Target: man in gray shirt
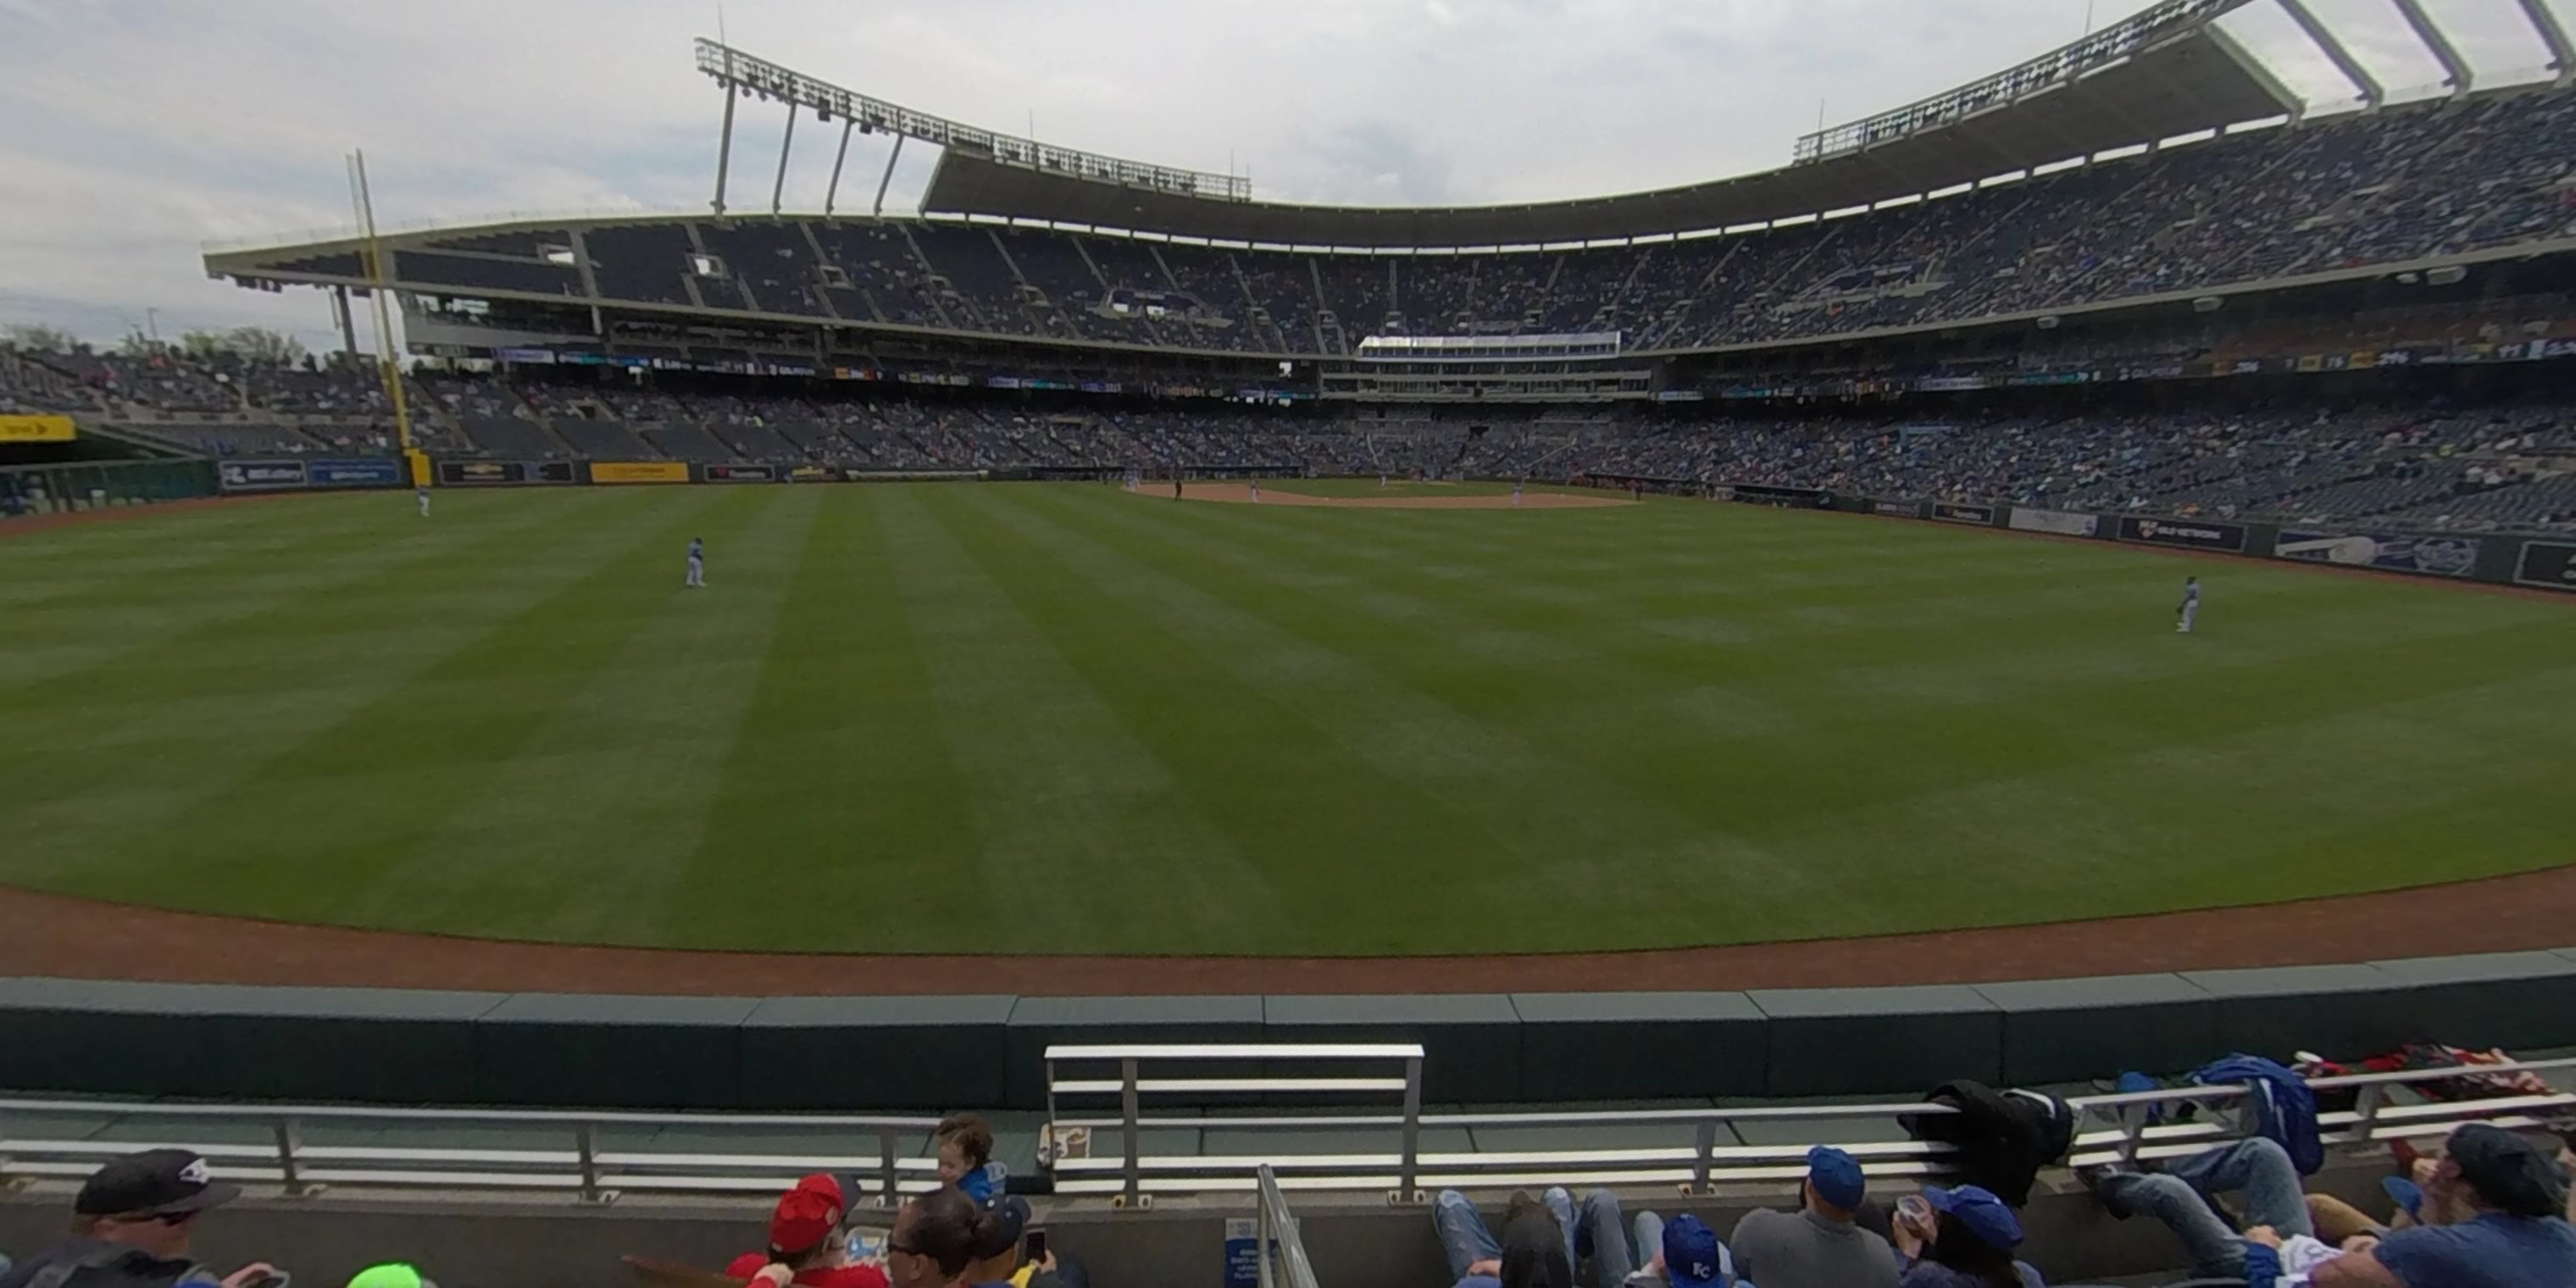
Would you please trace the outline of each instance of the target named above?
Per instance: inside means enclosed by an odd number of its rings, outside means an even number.
[[[1747,1214],[1735,1229],[1730,1248],[1738,1279],[1765,1288],[1894,1288],[1900,1278],[1893,1250],[1883,1237],[1856,1227],[1853,1215],[1866,1199],[1863,1171],[1850,1153],[1820,1145],[1808,1153],[1810,1172],[1802,1187],[1802,1211],[1757,1210]]]

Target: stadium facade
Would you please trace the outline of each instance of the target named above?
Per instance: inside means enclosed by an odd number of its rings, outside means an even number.
[[[1693,400],[1730,387],[1792,387],[1823,346],[1845,367],[1901,367],[2053,333],[2096,336],[2559,290],[2576,244],[2576,212],[2557,140],[2576,128],[2567,38],[2543,3],[2522,1],[2555,80],[2486,88],[2420,5],[2400,8],[2447,78],[2437,95],[2400,104],[2299,0],[2277,1],[2348,79],[2358,110],[2316,115],[2218,22],[2248,0],[2164,0],[2126,20],[1979,82],[1798,140],[1792,164],[1753,175],[1615,197],[1480,207],[1329,207],[1257,200],[1247,181],[1041,145],[879,101],[714,42],[699,42],[697,64],[725,93],[716,194],[707,215],[522,220],[389,234],[376,263],[356,235],[207,252],[207,272],[252,288],[320,285],[342,301],[381,288],[400,301],[411,351],[438,358],[868,377],[934,367],[943,381],[1102,390],[1170,387],[1369,402]],[[940,146],[919,217],[882,217],[885,174],[867,215],[839,212],[848,140],[858,131]],[[783,103],[791,122],[765,212],[727,205],[737,105]],[[800,117],[840,140],[822,214],[784,210],[785,174]],[[2348,366],[2363,345],[2323,344]]]

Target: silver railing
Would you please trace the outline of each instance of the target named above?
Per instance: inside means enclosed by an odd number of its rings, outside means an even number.
[[[1265,1164],[1256,1170],[1257,1200],[1256,1232],[1257,1288],[1319,1288],[1303,1243],[1299,1226],[1271,1167]]]
[[[1046,1050],[1049,1112],[1041,1147],[1057,1193],[1143,1207],[1155,1193],[1376,1192],[1410,1203],[1436,1188],[1497,1189],[1542,1185],[1679,1186],[1701,1194],[1725,1182],[1788,1183],[1804,1175],[1808,1145],[1837,1142],[1888,1179],[1943,1173],[1949,1148],[1907,1136],[1901,1119],[1956,1112],[1947,1105],[1908,1102],[1626,1110],[1436,1113],[1421,1108],[1423,1049],[1413,1044],[1060,1046]],[[466,1189],[552,1191],[605,1202],[627,1192],[748,1195],[774,1192],[815,1170],[850,1175],[875,1203],[930,1183],[936,1166],[925,1150],[934,1118],[815,1114],[673,1114],[110,1102],[70,1099],[0,1099],[0,1182],[83,1178],[108,1157],[151,1144],[194,1148],[228,1177],[288,1191]],[[2320,1114],[2325,1143],[2336,1148],[2441,1136],[2469,1120],[2524,1130],[2576,1115],[2576,1094],[2560,1089],[2466,1101],[2427,1101],[2406,1092],[2423,1084],[2484,1074],[2571,1075],[2576,1057],[2311,1080],[2318,1093],[2353,1092],[2353,1105]],[[2244,1088],[2219,1085],[2080,1097],[2069,1166],[2182,1157],[2243,1134]],[[1654,1143],[1583,1147],[1458,1148],[1466,1134],[1642,1128],[1659,1129]],[[2201,1106],[2193,1122],[2174,1121],[2176,1109]],[[1301,1148],[1306,1133],[1336,1137]]]
[[[929,1183],[936,1175],[936,1160],[919,1154],[938,1119],[810,1114],[674,1114],[97,1102],[83,1100],[0,1099],[0,1180],[85,1178],[104,1160],[151,1144],[189,1148],[207,1158],[227,1179],[276,1185],[292,1195],[332,1188],[541,1190],[607,1203],[625,1192],[762,1194],[784,1190],[803,1174],[824,1171],[851,1176],[874,1202],[890,1207],[906,1182]],[[649,1138],[664,1132],[726,1132],[856,1136],[862,1148],[808,1146],[757,1152],[657,1149]],[[473,1146],[313,1143],[306,1136],[437,1135],[525,1136],[524,1143]],[[116,1121],[116,1137],[45,1135],[44,1117]],[[139,1140],[134,1121],[157,1119],[172,1126]]]

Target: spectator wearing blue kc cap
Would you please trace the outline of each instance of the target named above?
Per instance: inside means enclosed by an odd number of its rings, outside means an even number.
[[[1925,1187],[1919,1195],[1900,1202],[1894,1226],[1899,1253],[1906,1266],[1900,1288],[2046,1288],[2035,1268],[2013,1260],[2012,1251],[2024,1237],[2017,1216],[1997,1195],[1976,1185],[1952,1188]]]
[[[1761,1288],[1895,1288],[1900,1270],[1887,1240],[1856,1225],[1855,1214],[1867,1200],[1866,1182],[1858,1161],[1844,1150],[1818,1145],[1807,1153],[1809,1172],[1801,1186],[1799,1211],[1757,1210],[1746,1214],[1736,1226],[1731,1244],[1736,1274]]]

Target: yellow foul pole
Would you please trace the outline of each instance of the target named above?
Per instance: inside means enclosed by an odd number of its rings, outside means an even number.
[[[390,279],[372,208],[372,198],[362,150],[352,152],[349,160],[353,200],[363,235],[374,315],[379,372],[394,410],[399,445],[409,464],[414,484],[426,487],[431,480],[428,458],[416,448],[392,334],[388,299]]]

